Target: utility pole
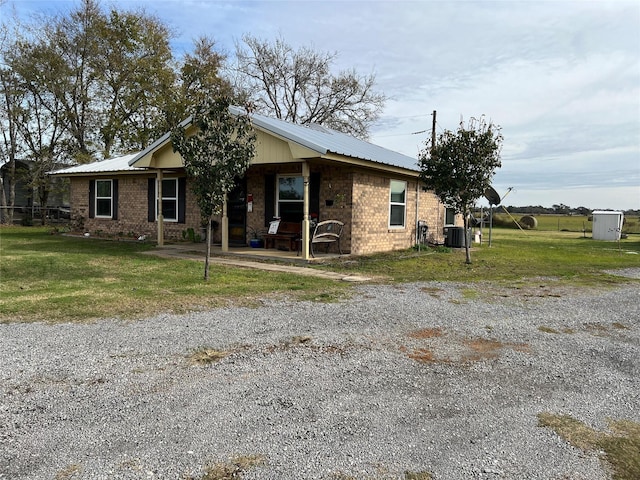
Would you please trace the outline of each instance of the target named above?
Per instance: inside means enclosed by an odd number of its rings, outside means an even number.
[[[436,143],[436,110],[434,110],[432,116],[432,148],[432,152],[435,147]]]

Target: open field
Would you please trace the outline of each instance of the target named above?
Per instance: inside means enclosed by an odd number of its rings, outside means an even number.
[[[268,296],[283,295],[294,298],[328,301],[348,295],[351,287],[331,280],[214,265],[209,283],[202,281],[202,264],[193,261],[158,258],[139,254],[154,247],[148,243],[121,242],[50,235],[46,228],[4,227],[0,229],[0,295],[0,321],[82,321],[105,317],[138,318],[163,312],[178,313],[228,305],[255,305]],[[350,274],[356,273],[374,277],[377,282],[406,282],[444,280],[469,282],[492,281],[507,284],[526,284],[529,278],[544,277],[554,278],[557,285],[596,286],[625,282],[630,280],[606,274],[605,270],[640,266],[640,236],[633,235],[620,242],[598,242],[575,233],[527,231],[495,228],[490,248],[486,231],[484,244],[473,246],[471,265],[464,265],[464,252],[439,249],[408,250],[356,258],[346,257],[340,261],[315,267]]]
[[[533,215],[536,219],[538,223],[536,230],[541,231],[564,231],[585,233],[588,237],[592,230],[592,222],[589,220],[590,216],[573,215],[558,215],[546,214],[544,215]],[[640,234],[640,218],[637,216],[624,216],[623,234]],[[494,215],[494,221],[496,225],[517,228],[513,221],[507,214],[502,211],[497,211]],[[512,214],[513,217],[518,223],[524,214]]]

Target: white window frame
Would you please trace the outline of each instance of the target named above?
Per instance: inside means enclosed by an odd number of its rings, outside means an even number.
[[[95,193],[94,204],[95,218],[106,218],[110,219],[113,218],[113,180],[109,179],[96,179],[95,184]],[[109,215],[102,215],[98,213],[98,204],[99,200],[109,200]],[[98,196],[99,189],[98,184],[102,182],[109,182],[109,196]]]
[[[406,228],[407,202],[407,193],[408,185],[406,181],[397,180],[391,179],[389,185],[389,229],[402,229]],[[393,198],[393,184],[395,183],[404,185],[404,194],[402,202],[394,201]],[[402,207],[403,216],[401,225],[392,225],[392,213],[393,207]]]
[[[299,178],[303,180],[303,178],[301,175],[284,174],[280,175],[277,175],[276,180],[276,216],[279,217],[281,216],[280,211],[280,203],[298,203],[302,205],[302,209],[304,209],[304,198],[297,200],[280,199],[280,180],[283,178]],[[304,196],[304,185],[303,187],[303,198]]]
[[[160,203],[158,200],[158,181],[155,182],[156,186],[156,192],[155,196],[156,200],[155,204],[156,206],[156,222],[158,219],[158,203],[162,205],[164,201],[175,201],[175,207],[176,217],[172,218],[164,217],[162,221],[177,223],[179,218],[179,185],[178,178],[163,178],[162,181],[164,182],[171,181],[175,181],[175,197],[171,197],[165,196],[166,188],[162,188],[163,196]]]
[[[455,226],[455,222],[456,214],[455,209],[452,207],[445,207],[445,213],[444,226],[447,227],[451,226]],[[452,211],[453,219],[452,223],[447,223],[447,218],[449,210],[450,211]]]

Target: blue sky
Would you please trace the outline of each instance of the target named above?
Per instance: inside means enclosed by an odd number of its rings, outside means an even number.
[[[494,179],[494,187],[503,197],[510,186],[514,188],[503,201],[507,205],[552,205],[561,203],[575,207],[626,209],[640,209],[640,1],[592,1],[331,1],[113,0],[109,3],[125,9],[143,8],[166,22],[175,31],[174,48],[177,54],[191,50],[192,40],[204,34],[213,38],[231,56],[244,33],[270,40],[280,35],[292,46],[311,46],[317,50],[337,52],[336,70],[354,68],[361,74],[375,73],[379,90],[389,97],[383,114],[371,132],[371,142],[416,157],[430,133],[432,110],[437,110],[437,131],[457,128],[461,118],[484,115],[502,127],[505,139],[501,167]],[[0,10],[6,16],[13,6],[23,19],[34,13],[66,11],[78,2],[65,0],[8,0]]]

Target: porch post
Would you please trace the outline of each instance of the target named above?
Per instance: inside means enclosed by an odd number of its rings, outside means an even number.
[[[301,248],[302,258],[306,260],[310,259],[309,244],[309,228],[310,224],[309,219],[309,182],[310,176],[309,165],[307,161],[302,161],[303,191],[303,210],[302,233],[302,244]]]
[[[227,197],[225,194],[223,205],[221,223],[222,228],[221,233],[222,237],[221,242],[221,248],[223,252],[228,252],[229,248],[229,236],[228,234],[229,224],[227,212],[228,203],[227,202]]]
[[[158,169],[156,183],[157,181],[157,246],[164,246],[164,221],[162,211],[162,191],[163,173],[161,169]]]

